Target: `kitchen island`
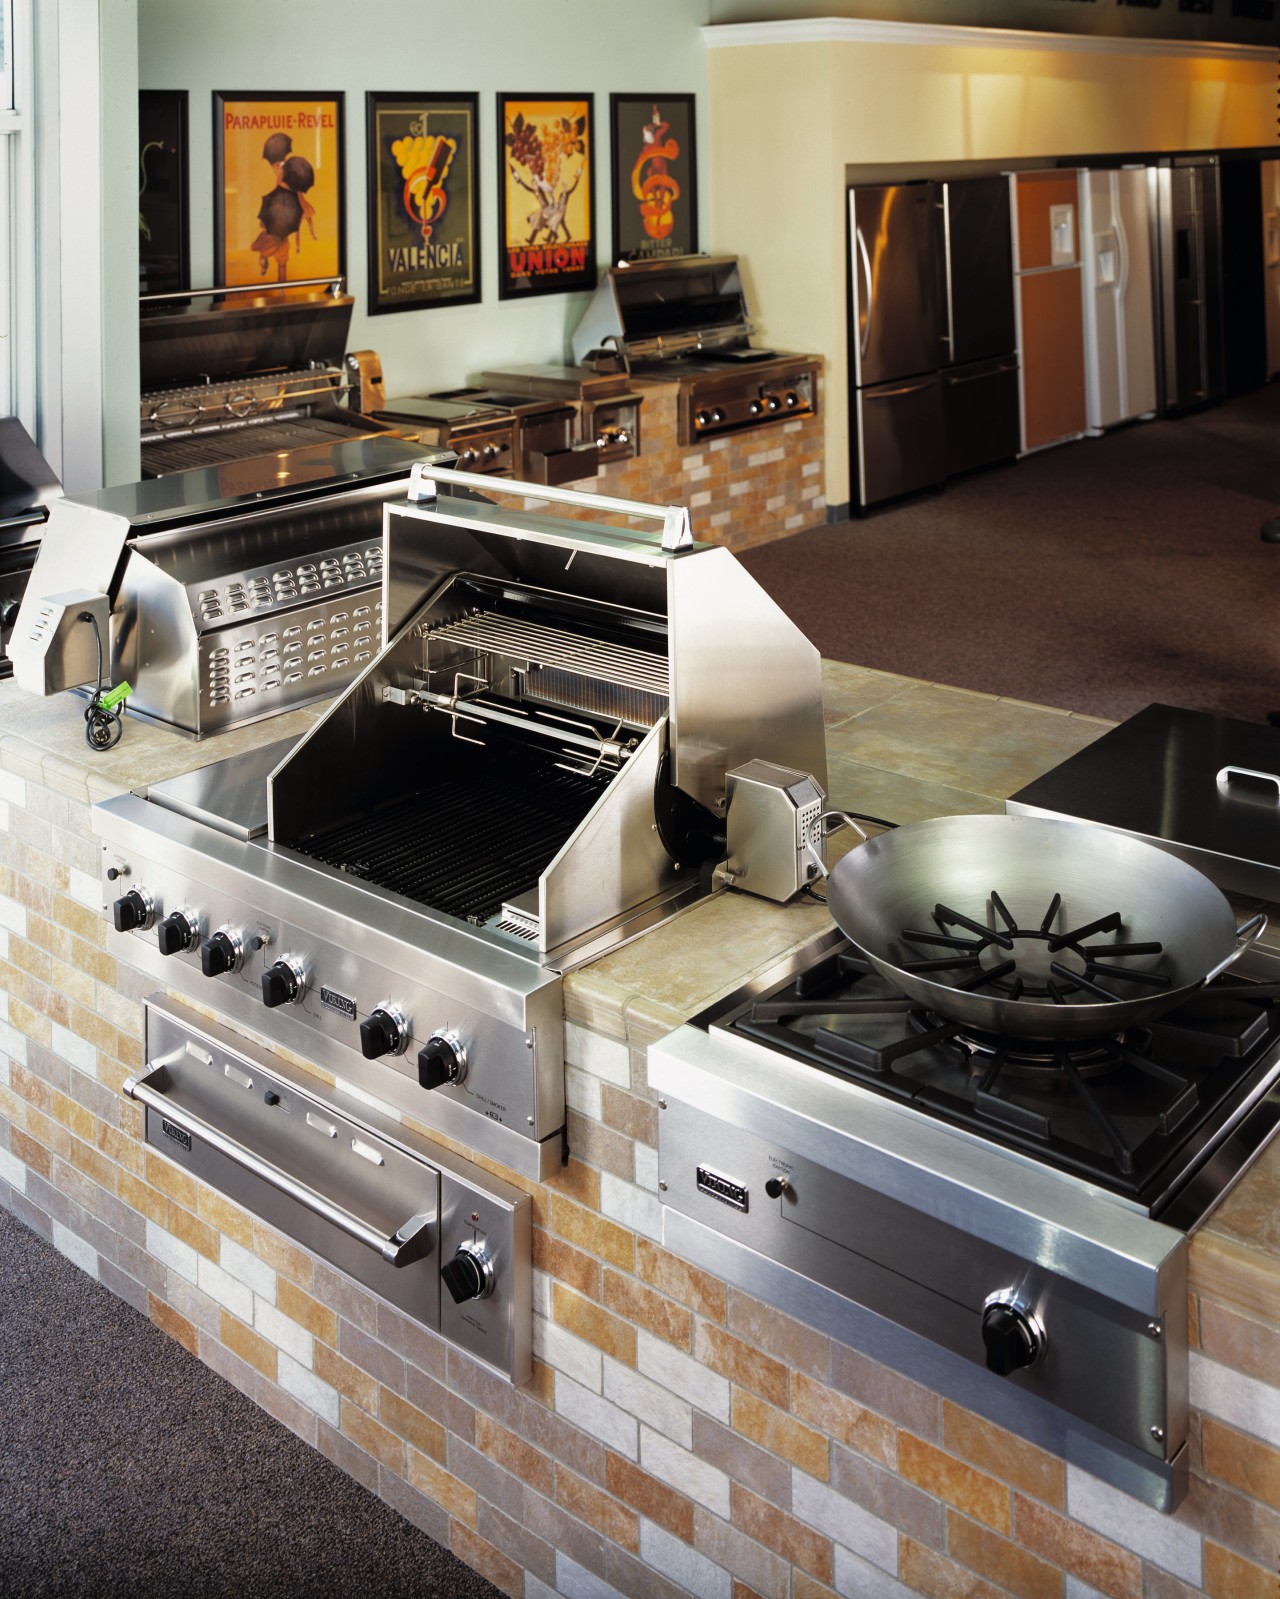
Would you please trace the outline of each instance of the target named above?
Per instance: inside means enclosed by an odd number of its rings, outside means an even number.
[[[142,1145],[140,1109],[120,1089],[142,1062],[142,999],[156,984],[109,954],[90,803],[307,730],[319,711],[303,710],[200,744],[128,719],[121,746],[101,757],[86,750],[80,702],[31,700],[4,682],[0,704],[0,1202],[351,1474],[512,1595],[706,1595],[721,1599],[830,1599],[831,1593],[1066,1596],[1273,1595],[1280,1534],[1280,1223],[1280,1148],[1267,1151],[1194,1240],[1191,1252],[1192,1490],[1178,1513],[1165,1518],[858,1352],[775,1311],[663,1249],[657,1166],[658,1112],[644,1053],[655,1039],[827,929],[826,912],[804,899],[786,908],[725,892],[564,980],[570,1162],[543,1185],[498,1170],[533,1195],[535,1375],[518,1391]],[[1003,798],[1099,736],[1108,723],[829,662],[824,669],[831,802],[898,821],[1002,810]]]

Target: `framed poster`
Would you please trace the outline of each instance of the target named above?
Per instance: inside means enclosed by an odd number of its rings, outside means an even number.
[[[188,96],[186,91],[139,91],[139,294],[174,292],[189,288],[188,140],[187,131]]]
[[[368,309],[371,314],[479,302],[478,96],[473,94],[411,96],[370,92],[366,95],[369,223]]]
[[[214,283],[227,286],[263,282],[274,285],[300,279],[337,278],[345,269],[345,240],[342,93],[244,93],[216,91],[214,95]]]
[[[612,262],[639,261],[696,253],[698,247],[695,145],[695,95],[645,95],[611,95]]]
[[[592,95],[499,95],[497,103],[500,165],[499,206],[500,251],[499,272],[501,299],[590,288],[596,286],[593,102]]]

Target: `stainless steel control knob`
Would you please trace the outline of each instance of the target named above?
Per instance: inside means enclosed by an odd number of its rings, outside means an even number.
[[[113,902],[112,910],[113,924],[118,932],[149,929],[154,920],[156,909],[154,900],[147,890],[139,887],[130,890]]]
[[[157,926],[157,941],[161,955],[168,956],[193,949],[199,940],[199,917],[193,912],[184,908],[175,911],[164,917]]]
[[[454,1032],[436,1031],[419,1052],[417,1060],[419,1080],[422,1087],[429,1090],[462,1082],[467,1070],[467,1053],[462,1039]]]
[[[466,1241],[460,1244],[453,1258],[441,1267],[441,1278],[456,1304],[491,1296],[495,1285],[495,1275],[492,1261],[483,1243]]]
[[[204,975],[211,977],[233,972],[239,969],[243,958],[243,942],[240,934],[235,929],[223,928],[213,933],[200,947],[201,968]]]
[[[263,1002],[270,1009],[286,1003],[296,1003],[301,1000],[305,991],[305,976],[301,963],[288,956],[279,959],[262,974],[261,982]]]
[[[982,1321],[982,1333],[988,1369],[1002,1377],[1032,1367],[1043,1358],[1047,1345],[1045,1330],[1032,1309],[1023,1303],[1010,1290],[1003,1290],[989,1296],[985,1302]]]
[[[393,1005],[385,1004],[374,1008],[359,1024],[360,1047],[363,1057],[370,1060],[403,1053],[410,1037],[410,1027],[403,1014]]]

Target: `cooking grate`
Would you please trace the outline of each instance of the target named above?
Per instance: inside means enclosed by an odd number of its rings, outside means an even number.
[[[434,629],[429,642],[443,641],[480,652],[522,662],[530,669],[547,668],[657,697],[665,705],[669,689],[667,655],[593,638],[543,624],[489,612],[478,612]]]
[[[498,914],[503,904],[528,891],[599,796],[605,783],[522,753],[517,764],[511,752],[467,748],[464,756],[450,746],[450,765],[413,792],[357,817],[318,831],[301,841],[299,848],[314,859],[437,910],[479,924]]]
[[[336,439],[346,440],[356,436],[351,427],[314,418],[305,418],[297,421],[246,425],[226,431],[211,430],[181,439],[152,441],[144,438],[144,467],[154,475],[252,458],[260,455],[291,450]]]

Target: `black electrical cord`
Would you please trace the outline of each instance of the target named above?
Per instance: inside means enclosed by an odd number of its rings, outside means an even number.
[[[105,752],[119,743],[123,733],[122,718],[123,701],[120,709],[109,708],[101,703],[103,688],[103,648],[100,628],[96,617],[90,610],[80,613],[78,620],[90,623],[93,627],[97,651],[97,669],[95,690],[85,711],[85,739],[90,748],[96,752]]]

